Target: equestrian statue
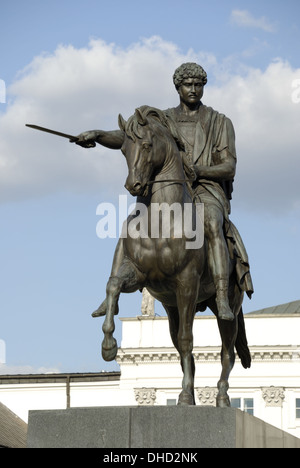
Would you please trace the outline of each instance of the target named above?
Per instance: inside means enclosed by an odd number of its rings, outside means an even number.
[[[85,132],[69,140],[88,149],[98,143],[108,148],[121,150],[127,162],[128,174],[125,185],[130,194],[137,197],[137,206],[143,206],[145,210],[137,210],[130,215],[125,223],[125,229],[139,216],[139,222],[143,224],[142,234],[138,236],[121,236],[116,247],[110,277],[107,284],[105,299],[94,313],[94,317],[105,316],[103,330],[102,357],[108,361],[115,359],[117,352],[117,343],[114,337],[114,317],[118,312],[118,301],[120,293],[129,293],[146,288],[155,299],[161,302],[167,314],[172,341],[180,356],[183,374],[182,389],[178,401],[178,405],[195,405],[194,384],[195,367],[193,355],[193,323],[196,312],[210,309],[216,316],[222,342],[221,358],[222,370],[218,384],[217,407],[230,407],[230,400],[227,392],[229,376],[235,363],[235,349],[245,369],[251,366],[251,358],[247,342],[242,307],[244,292],[251,298],[253,287],[247,253],[239,232],[229,218],[232,193],[237,161],[234,128],[229,118],[202,103],[203,91],[207,81],[207,74],[201,66],[195,63],[185,63],[176,69],[173,80],[180,99],[179,107],[162,110],[148,106],[140,106],[127,121],[119,114],[119,129],[111,131],[94,130]],[[164,235],[162,224],[154,227],[154,210],[163,204],[180,208],[169,220],[170,236]],[[188,212],[192,228],[202,229],[204,241],[198,246],[191,246],[190,233],[183,229],[178,236],[178,225],[186,221]],[[198,223],[198,206],[204,207],[204,219]]]

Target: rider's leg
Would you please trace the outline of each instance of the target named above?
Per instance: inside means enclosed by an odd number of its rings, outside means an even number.
[[[234,316],[230,307],[228,297],[229,275],[230,260],[227,246],[223,232],[223,212],[214,204],[209,206],[205,205],[205,234],[208,246],[208,260],[216,291],[216,302],[219,314],[219,318],[226,320],[233,320]]]

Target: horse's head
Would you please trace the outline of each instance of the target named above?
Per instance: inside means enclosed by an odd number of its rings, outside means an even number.
[[[128,176],[125,185],[126,189],[134,196],[146,196],[148,192],[149,182],[164,164],[168,139],[172,139],[168,130],[162,120],[166,118],[162,112],[147,106],[143,106],[135,111],[135,114],[129,118],[127,122],[119,114],[119,128],[125,132],[124,142],[121,150],[126,158],[128,169]]]

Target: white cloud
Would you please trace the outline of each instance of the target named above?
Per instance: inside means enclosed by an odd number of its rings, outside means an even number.
[[[243,205],[268,211],[277,211],[278,215],[284,212],[295,209],[299,206],[300,196],[298,181],[298,176],[300,169],[300,161],[298,149],[300,129],[300,105],[292,102],[293,81],[300,75],[300,69],[295,70],[286,62],[278,60],[269,65],[265,71],[257,69],[250,69],[243,75],[232,76],[221,86],[210,89],[207,98],[211,105],[227,115],[232,119],[235,127],[238,158],[237,173],[234,196],[241,200]]]
[[[60,46],[53,55],[38,56],[19,75],[17,81],[8,89],[9,101],[6,112],[0,116],[0,200],[18,199],[45,193],[55,190],[110,190],[112,186],[112,178],[116,179],[113,189],[118,186],[123,187],[126,172],[126,165],[120,153],[103,149],[99,146],[94,150],[87,150],[71,144],[66,140],[26,128],[24,123],[31,123],[59,130],[73,135],[92,128],[116,129],[119,111],[128,119],[136,107],[147,103],[162,108],[170,106],[177,98],[172,82],[173,70],[185,60],[196,60],[197,56],[192,51],[183,56],[174,44],[164,41],[157,37],[153,37],[134,44],[126,50],[99,40],[92,40],[87,48],[77,49],[71,46]]]
[[[239,10],[237,9],[232,11],[231,16],[231,21],[238,26],[243,27],[260,29],[266,32],[275,32],[277,27],[273,24],[265,17],[255,18],[249,11],[245,10]]]
[[[203,101],[232,118],[236,131],[238,158],[238,169],[234,195],[245,207],[258,207],[263,210],[288,209],[299,206],[300,200],[297,177],[299,173],[298,142],[300,130],[300,105],[292,102],[293,84],[300,76],[300,69],[294,69],[287,63],[281,60],[270,64],[264,71],[252,68],[246,68],[240,63],[234,68],[225,60],[219,64],[214,56],[192,50],[183,55],[176,46],[157,37],[138,42],[125,50],[99,40],[91,41],[88,47],[79,49],[69,46],[60,46],[53,55],[36,57],[9,89],[7,111],[0,116],[0,197],[3,201],[34,197],[61,190],[82,191],[92,190],[103,193],[121,191],[126,177],[126,163],[119,152],[98,147],[90,151],[71,144],[66,140],[26,128],[24,123],[33,123],[73,134],[92,128],[117,129],[117,116],[120,111],[127,119],[139,105],[147,104],[163,108],[172,107],[178,105],[178,97],[172,82],[172,74],[178,65],[186,61],[195,61],[203,65],[209,76]]]

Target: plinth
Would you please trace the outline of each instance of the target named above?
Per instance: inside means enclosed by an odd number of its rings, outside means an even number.
[[[131,448],[158,448],[162,449],[209,448],[300,448],[300,439],[282,431],[252,416],[234,408],[230,408],[166,406],[154,406],[150,407],[96,407],[74,408],[59,410],[29,411],[27,448]]]

